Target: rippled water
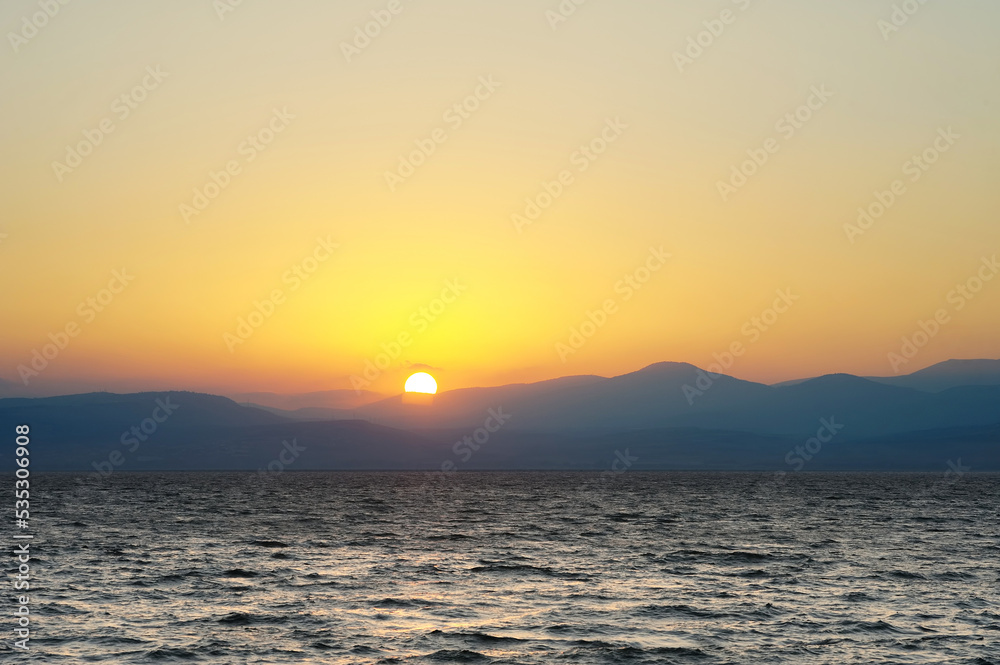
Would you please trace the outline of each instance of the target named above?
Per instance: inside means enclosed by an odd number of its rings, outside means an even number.
[[[39,477],[31,499],[35,526],[37,638],[29,655],[12,654],[5,638],[0,659],[50,663],[443,663],[1000,663],[1000,524],[1000,476],[968,474],[952,485],[932,475],[793,474],[783,486],[760,474],[626,473],[606,483],[588,474],[516,473],[457,474],[441,482],[424,474],[290,473],[263,480],[252,474],[118,474],[102,481],[57,474]]]

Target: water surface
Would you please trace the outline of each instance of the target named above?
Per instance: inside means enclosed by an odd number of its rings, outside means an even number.
[[[1000,663],[1000,476],[969,474],[952,483],[930,474],[792,474],[782,486],[763,473],[628,473],[602,483],[597,474],[523,473],[461,473],[444,479],[419,473],[287,473],[266,479],[250,473],[115,474],[101,481],[61,473],[39,476],[33,489],[36,639],[23,663],[566,663],[576,665],[596,663]]]

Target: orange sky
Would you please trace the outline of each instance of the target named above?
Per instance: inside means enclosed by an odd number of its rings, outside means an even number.
[[[68,4],[32,32],[37,3],[16,1],[0,9],[9,49],[0,59],[0,109],[9,129],[0,135],[2,330],[0,373],[9,394],[176,388],[204,390],[294,392],[359,386],[394,394],[415,367],[430,367],[442,390],[590,373],[616,375],[665,359],[707,366],[739,343],[728,374],[768,382],[837,371],[881,375],[911,371],[951,357],[1000,357],[1000,280],[984,280],[999,248],[997,21],[997,3],[927,4],[894,27],[892,2],[764,2],[587,3],[562,22],[557,2],[437,0],[354,3],[244,3],[220,14],[211,2]],[[905,365],[894,367],[889,357],[930,322],[943,311],[945,319]]]

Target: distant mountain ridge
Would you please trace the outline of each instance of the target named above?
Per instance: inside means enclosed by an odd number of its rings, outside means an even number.
[[[264,392],[232,393],[225,395],[239,403],[247,402],[266,407],[291,411],[302,409],[325,409],[345,412],[384,398],[382,394],[370,391],[357,391],[348,389],[287,394]]]
[[[1000,385],[989,383],[994,361],[949,362],[899,379],[904,383],[941,389],[934,391],[838,373],[774,387],[707,372],[686,363],[659,363],[617,377],[573,376],[535,383],[454,390],[437,395],[432,406],[406,404],[396,395],[348,411],[310,407],[287,411],[272,407],[246,406],[224,397],[190,392],[96,393],[44,398],[0,398],[0,427],[12,432],[16,423],[32,426],[32,470],[70,470],[263,469],[276,465],[290,469],[439,469],[444,462],[465,469],[602,469],[629,450],[637,469],[786,469],[788,455],[827,428],[833,435],[809,464],[809,469],[942,469],[952,458],[979,470],[1000,469]],[[499,428],[488,424],[497,413],[505,414]],[[12,470],[12,455],[0,463]],[[969,385],[951,385],[964,379],[977,381]]]
[[[894,377],[870,377],[873,381],[930,392],[938,392],[956,387],[976,385],[1000,385],[1000,359],[959,360],[953,359],[922,369],[911,374]]]
[[[360,416],[408,429],[474,427],[488,407],[501,404],[517,416],[511,428],[523,431],[556,432],[609,432],[673,427],[744,431],[785,437],[803,432],[820,417],[836,416],[852,423],[844,438],[859,438],[922,430],[985,425],[1000,421],[1000,385],[963,386],[933,393],[887,384],[847,374],[833,374],[792,384],[773,386],[740,380],[726,375],[714,375],[687,363],[657,363],[635,372],[611,378],[590,377],[567,386],[551,382],[490,388],[471,388],[446,392],[436,397],[433,410],[404,405],[399,397],[388,398],[356,410]]]

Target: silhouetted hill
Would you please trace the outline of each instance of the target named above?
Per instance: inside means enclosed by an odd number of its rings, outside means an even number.
[[[684,363],[660,363],[618,377],[576,376],[535,383],[450,391],[438,395],[432,405],[405,404],[397,395],[356,410],[369,421],[328,417],[346,412],[314,408],[289,412],[241,405],[227,398],[190,392],[120,394],[98,393],[34,399],[0,399],[0,431],[13,432],[15,424],[30,424],[33,470],[116,469],[141,470],[260,469],[277,460],[287,469],[436,469],[449,462],[461,469],[608,469],[617,451],[637,457],[633,468],[786,469],[786,455],[815,435],[824,422],[836,424],[837,433],[808,464],[808,469],[938,469],[954,456],[981,470],[1000,468],[1000,386],[976,385],[953,387],[933,393],[840,374],[774,387],[708,373]],[[491,409],[509,415],[509,422],[472,447],[467,437],[483,437]],[[13,455],[0,460],[0,468],[13,469]]]
[[[251,403],[259,406],[290,411],[300,411],[306,409],[325,409],[346,412],[364,405],[383,399],[384,395],[370,391],[356,391],[348,389],[320,391],[302,393],[284,394],[268,392],[257,392],[233,393],[226,395],[239,403]]]
[[[977,359],[965,360],[956,359],[943,362],[905,376],[891,377],[872,377],[871,381],[930,392],[938,392],[956,387],[978,385],[1000,385],[1000,360],[988,359]]]
[[[169,420],[174,428],[195,429],[268,424],[286,420],[280,416],[241,406],[226,397],[190,392],[169,391],[124,394],[106,393],[93,393],[43,398],[14,398],[0,399],[0,413],[5,417],[17,417],[27,421],[35,421],[38,427],[75,435],[89,435],[97,429],[111,433],[129,428],[148,418],[152,418],[155,411]]]
[[[818,419],[833,417],[846,424],[842,437],[856,439],[917,430],[986,425],[1000,420],[1000,386],[971,386],[935,394],[884,384],[846,374],[831,375],[787,385],[772,387],[723,375],[711,376],[691,364],[659,363],[632,373],[610,378],[590,377],[578,382],[530,384],[451,391],[438,396],[432,408],[403,404],[398,396],[358,409],[357,414],[405,429],[438,428],[476,428],[483,422],[487,408],[501,406],[514,416],[508,428],[519,431],[592,433],[665,428],[692,428],[741,431],[776,436],[805,436],[817,427]]]
[[[447,427],[452,428],[471,428],[481,425],[488,409],[500,406],[517,416],[510,427],[519,430],[554,432],[570,431],[585,432],[662,427],[674,424],[672,419],[693,414],[709,415],[735,406],[750,407],[765,399],[771,389],[767,386],[722,375],[710,379],[703,370],[685,363],[658,363],[635,372],[611,378],[588,376],[569,377],[531,384],[516,384],[497,387],[464,389],[446,392],[435,397],[433,409],[403,404],[399,396],[357,409],[357,414],[405,428]],[[683,390],[686,385],[696,390],[708,380],[711,386],[700,395],[689,399]]]

